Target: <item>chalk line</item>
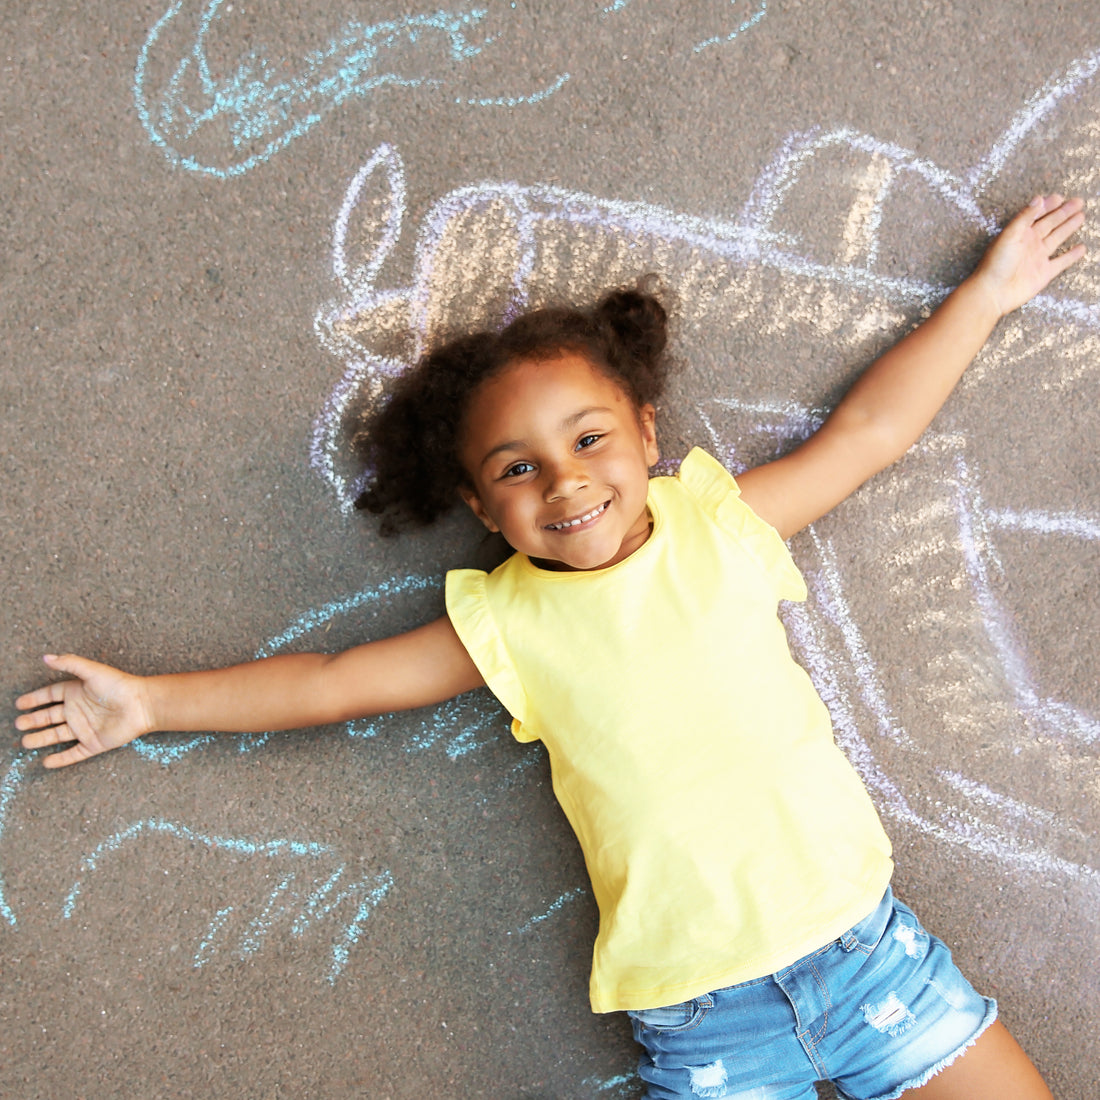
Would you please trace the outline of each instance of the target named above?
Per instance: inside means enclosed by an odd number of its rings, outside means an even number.
[[[278,920],[291,919],[290,933],[299,938],[339,907],[351,901],[356,908],[331,947],[327,980],[333,984],[348,964],[351,949],[359,942],[364,924],[392,887],[395,880],[389,870],[346,883],[347,865],[342,863],[318,883],[310,879],[301,887],[296,870],[283,876],[264,900],[259,911],[248,919],[240,934],[235,954],[246,959],[260,950]],[[81,859],[79,876],[64,899],[62,918],[72,919],[77,904],[85,890],[86,880],[95,873],[105,857],[119,853],[131,844],[158,836],[233,854],[266,859],[291,858],[311,861],[336,858],[336,851],[329,845],[286,839],[255,841],[247,838],[205,834],[178,823],[145,818],[111,835]],[[193,965],[198,968],[207,964],[215,956],[219,939],[224,939],[230,919],[241,907],[230,905],[217,909],[195,951]]]

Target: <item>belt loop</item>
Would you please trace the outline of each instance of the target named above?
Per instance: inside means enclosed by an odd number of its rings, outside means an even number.
[[[852,952],[859,944],[859,940],[849,929],[838,938],[837,942],[845,952]]]

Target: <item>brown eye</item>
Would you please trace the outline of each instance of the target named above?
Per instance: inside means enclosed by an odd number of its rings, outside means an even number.
[[[507,468],[501,477],[508,478],[521,476],[534,470],[534,466],[526,462],[518,462]]]
[[[589,434],[584,436],[577,442],[577,450],[592,446],[602,437],[597,434]]]

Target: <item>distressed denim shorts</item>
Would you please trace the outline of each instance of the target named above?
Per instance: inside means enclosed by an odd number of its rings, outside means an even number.
[[[733,1100],[816,1100],[815,1081],[829,1079],[848,1100],[893,1100],[906,1089],[920,1086],[967,1048],[996,1018],[996,1003],[977,994],[956,967],[945,944],[922,928],[913,913],[888,890],[878,907],[843,936],[775,974],[716,991],[677,1005],[630,1012],[635,1037],[644,1049],[638,1071],[647,1085],[646,1100],[679,1098],[729,1098]]]

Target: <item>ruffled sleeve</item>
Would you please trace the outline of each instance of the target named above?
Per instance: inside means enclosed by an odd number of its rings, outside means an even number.
[[[771,582],[778,599],[801,602],[808,595],[805,582],[779,533],[756,514],[740,497],[740,490],[735,480],[718,461],[701,449],[695,448],[683,459],[679,474],[680,481],[716,524],[738,541],[740,546],[757,562]]]
[[[447,572],[445,592],[447,613],[461,641],[494,695],[513,717],[512,732],[519,741],[536,740],[534,735],[523,733],[522,726],[528,711],[526,695],[492,614],[487,588],[488,576],[484,571],[473,569],[458,569]]]

